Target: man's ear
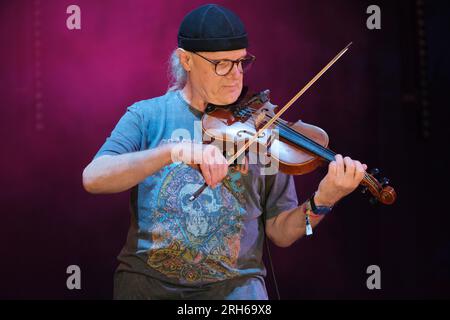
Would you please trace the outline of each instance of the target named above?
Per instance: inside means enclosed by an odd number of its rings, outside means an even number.
[[[190,52],[188,52],[181,48],[178,48],[177,51],[178,56],[180,60],[180,62],[186,72],[187,72],[191,71],[192,57]]]

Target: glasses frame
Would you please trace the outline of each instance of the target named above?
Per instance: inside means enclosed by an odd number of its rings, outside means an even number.
[[[242,67],[242,62],[250,60],[252,64],[256,60],[255,56],[249,53],[243,58],[242,58],[235,60],[228,59],[212,60],[205,57],[198,53],[193,51],[192,53],[196,54],[197,55],[214,65],[214,70],[217,76],[226,76],[233,70],[235,63],[238,67],[238,70],[242,73],[244,73],[244,69]],[[217,72],[217,66],[224,61],[229,62],[233,62],[228,72],[222,75]],[[241,63],[241,65],[242,71],[240,71],[239,68],[239,63]]]

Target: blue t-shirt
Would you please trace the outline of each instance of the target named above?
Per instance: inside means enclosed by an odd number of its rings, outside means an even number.
[[[125,270],[149,276],[175,287],[196,288],[224,281],[230,281],[245,277],[264,277],[266,273],[262,260],[264,234],[262,216],[268,219],[299,205],[292,176],[281,173],[270,175],[261,175],[259,164],[250,164],[248,172],[243,172],[230,168],[228,175],[216,189],[208,188],[192,203],[187,199],[205,182],[200,172],[182,163],[172,163],[142,181],[132,189],[130,198],[131,224],[126,243],[118,258],[120,263],[118,270]],[[141,151],[157,147],[162,143],[182,138],[188,140],[201,140],[201,112],[189,106],[178,91],[169,91],[165,95],[151,99],[138,102],[129,107],[95,157]]]

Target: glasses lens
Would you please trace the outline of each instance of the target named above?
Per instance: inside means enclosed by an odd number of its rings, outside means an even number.
[[[249,71],[253,63],[254,59],[253,57],[246,57],[246,58],[242,60],[241,64],[242,72],[246,72]]]
[[[223,60],[216,64],[216,73],[221,76],[225,76],[226,75],[231,71],[234,66],[235,62],[227,60]],[[243,73],[249,70],[252,65],[254,60],[255,60],[254,56],[247,56],[239,61],[237,64],[238,70],[242,73]]]
[[[216,73],[219,75],[224,75],[228,74],[233,66],[233,62],[224,60],[226,61],[224,61],[219,62],[216,66]]]

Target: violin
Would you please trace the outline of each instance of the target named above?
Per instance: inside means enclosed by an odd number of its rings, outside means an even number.
[[[335,160],[336,153],[328,148],[329,138],[327,134],[323,129],[299,120],[295,122],[289,122],[280,118],[281,114],[288,108],[349,48],[349,44],[287,104],[282,109],[270,102],[270,91],[266,90],[256,94],[249,93],[248,87],[244,87],[240,96],[234,104],[225,106],[208,104],[202,119],[202,128],[206,143],[221,143],[229,164],[235,164],[237,159],[251,151],[265,157],[264,164],[275,160],[281,172],[296,175],[306,174],[313,171],[321,165]],[[390,186],[388,178],[376,179],[379,169],[372,169],[370,173],[365,173],[361,184],[363,193],[371,192],[371,203],[379,202],[388,206],[396,201],[396,191]],[[191,202],[207,187],[206,183],[190,197]]]

